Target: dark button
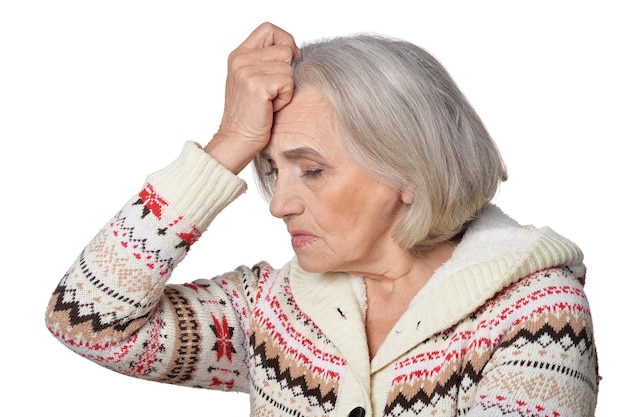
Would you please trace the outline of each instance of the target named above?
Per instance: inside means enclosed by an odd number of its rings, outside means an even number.
[[[348,417],[364,417],[366,413],[364,408],[360,407],[356,407],[349,413]]]

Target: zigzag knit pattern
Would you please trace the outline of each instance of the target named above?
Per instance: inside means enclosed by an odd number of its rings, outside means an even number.
[[[288,271],[275,270],[263,263],[251,269],[243,267],[222,276],[183,285],[165,285],[173,269],[181,261],[201,233],[148,185],[106,225],[81,254],[55,290],[45,315],[49,330],[69,348],[91,360],[126,375],[168,383],[213,389],[249,392],[253,416],[332,416],[336,409],[349,363],[326,336],[298,306],[291,291]],[[597,387],[597,370],[589,309],[580,283],[567,270],[555,268],[535,273],[499,293],[480,309],[453,327],[431,337],[378,372],[387,380],[385,392],[373,392],[382,408],[374,411],[380,416],[457,416],[461,415],[528,416],[592,415]]]
[[[299,310],[292,297],[287,278],[279,279],[279,275],[266,267],[259,282],[259,291],[252,314],[250,345],[251,361],[251,380],[255,394],[274,408],[280,410],[280,415],[326,415],[332,411],[337,400],[338,388],[347,363],[310,319]]]
[[[588,323],[589,311],[585,304],[563,302],[563,295],[573,295],[572,300],[585,298],[579,288],[561,284],[568,273],[560,269],[550,269],[533,274],[501,292],[473,315],[447,331],[433,336],[424,347],[418,349],[394,364],[393,376],[384,414],[391,416],[430,415],[447,406],[458,410],[459,415],[483,410],[477,415],[556,417],[561,409],[572,410],[572,415],[593,415],[591,404],[580,400],[596,390],[597,381],[587,375],[596,375],[595,370],[585,369],[581,372],[581,363],[595,364],[595,352],[592,335]]]

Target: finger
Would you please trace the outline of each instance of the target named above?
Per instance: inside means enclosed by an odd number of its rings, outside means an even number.
[[[282,91],[279,91],[275,98],[272,100],[272,104],[273,112],[276,112],[280,110],[284,107],[291,102],[292,98],[293,98],[294,90],[293,86],[289,87],[283,85]]]
[[[229,67],[233,70],[249,66],[264,65],[264,64],[273,62],[286,64],[290,66],[293,60],[293,54],[291,49],[286,46],[273,46],[268,48],[237,50],[229,56]]]
[[[242,68],[238,75],[238,84],[244,88],[248,93],[246,95],[250,97],[261,97],[266,100],[273,100],[279,97],[279,101],[290,98],[290,95],[294,88],[293,74],[289,65],[283,63],[273,62],[268,63],[261,67],[250,67]]]
[[[277,26],[267,22],[265,22],[256,28],[240,46],[247,48],[266,48],[270,46],[279,45],[287,46],[291,49],[293,56],[299,56],[299,50],[292,35],[286,31]]]

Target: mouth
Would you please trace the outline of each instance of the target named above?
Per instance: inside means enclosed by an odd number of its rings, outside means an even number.
[[[295,249],[304,247],[314,243],[319,239],[319,237],[308,232],[304,231],[297,230],[290,232],[291,236],[291,240],[292,246]]]

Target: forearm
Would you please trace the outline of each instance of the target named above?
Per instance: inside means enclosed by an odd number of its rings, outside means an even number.
[[[149,176],[144,188],[134,197],[107,223],[87,246],[60,282],[49,303],[46,319],[50,331],[70,347],[111,346],[130,340],[139,329],[145,326],[162,299],[164,287],[174,268],[185,257],[190,246],[199,238],[216,214],[245,189],[245,184],[210,158],[197,145],[188,143],[180,156],[168,167]]]

